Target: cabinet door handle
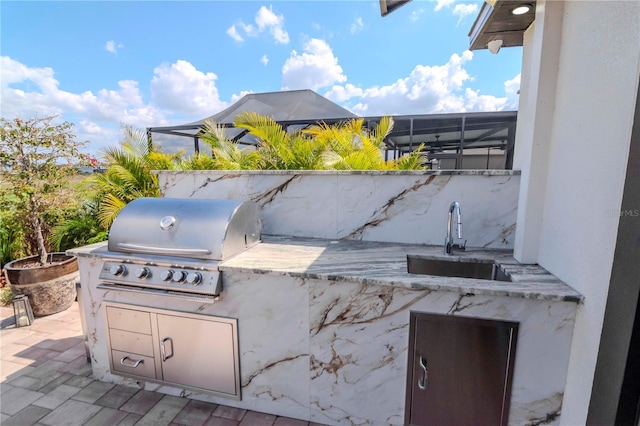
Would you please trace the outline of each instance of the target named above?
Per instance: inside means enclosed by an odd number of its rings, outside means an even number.
[[[173,343],[171,338],[169,337],[165,337],[160,343],[160,347],[161,351],[162,361],[165,361],[173,356],[174,353],[173,348]],[[167,341],[171,343],[171,352],[168,356],[167,354],[165,344]]]
[[[144,362],[144,359],[140,359],[136,361],[131,360],[128,356],[125,356],[121,358],[120,363],[121,365],[132,368],[136,368],[139,365]],[[130,360],[134,362],[131,364],[126,363],[127,360]]]
[[[427,363],[425,359],[421,356],[419,358],[419,364],[423,371],[422,376],[418,379],[418,383],[417,384],[419,389],[421,390],[425,390],[428,377]]]

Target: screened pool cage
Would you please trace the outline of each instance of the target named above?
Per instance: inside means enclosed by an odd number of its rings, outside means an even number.
[[[512,169],[517,115],[516,111],[492,112],[403,115],[393,115],[394,129],[386,139],[385,159],[395,159],[416,149],[423,142],[430,161],[436,159],[440,169]],[[206,120],[212,120],[225,127],[228,138],[246,146],[255,146],[257,142],[253,136],[233,125],[234,118],[241,112],[253,112],[271,117],[288,131],[299,130],[318,123],[335,124],[360,117],[310,90],[247,94],[234,104],[219,113],[195,122],[173,126],[147,128],[148,140],[164,152],[172,153],[182,151],[187,153],[200,152],[210,152],[208,145],[199,139]],[[362,117],[366,126],[372,130],[379,122],[381,117]]]

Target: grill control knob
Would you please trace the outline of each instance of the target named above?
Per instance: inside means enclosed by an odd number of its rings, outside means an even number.
[[[151,276],[151,271],[146,267],[141,267],[136,270],[136,277],[140,279],[144,279],[147,278]]]
[[[196,272],[192,272],[187,275],[186,283],[190,284],[194,286],[195,286],[201,283],[202,279],[202,275],[200,273]]]
[[[171,277],[172,282],[175,282],[182,283],[185,281],[186,277],[186,273],[183,271],[177,271],[172,274],[172,279]]]
[[[174,271],[172,270],[165,270],[163,271],[162,271],[160,276],[163,281],[167,282],[172,280],[174,273]]]
[[[120,276],[125,275],[126,271],[126,267],[124,265],[118,264],[120,265],[114,265],[110,267],[110,273],[115,276]]]

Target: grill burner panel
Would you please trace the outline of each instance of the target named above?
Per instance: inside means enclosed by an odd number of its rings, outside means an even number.
[[[216,295],[220,294],[221,286],[220,273],[217,269],[217,263],[210,268],[202,267],[196,269],[183,267],[173,264],[157,265],[138,263],[131,263],[124,261],[105,261],[100,276],[100,280],[105,281],[139,287],[160,289]]]

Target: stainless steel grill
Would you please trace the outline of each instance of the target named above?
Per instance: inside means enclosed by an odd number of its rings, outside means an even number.
[[[178,297],[196,297],[211,298],[219,295],[222,289],[218,266],[220,262],[233,256],[260,242],[260,223],[255,202],[228,200],[204,200],[161,198],[140,198],[125,206],[114,221],[109,234],[108,249],[100,276],[99,288],[172,295]]]

